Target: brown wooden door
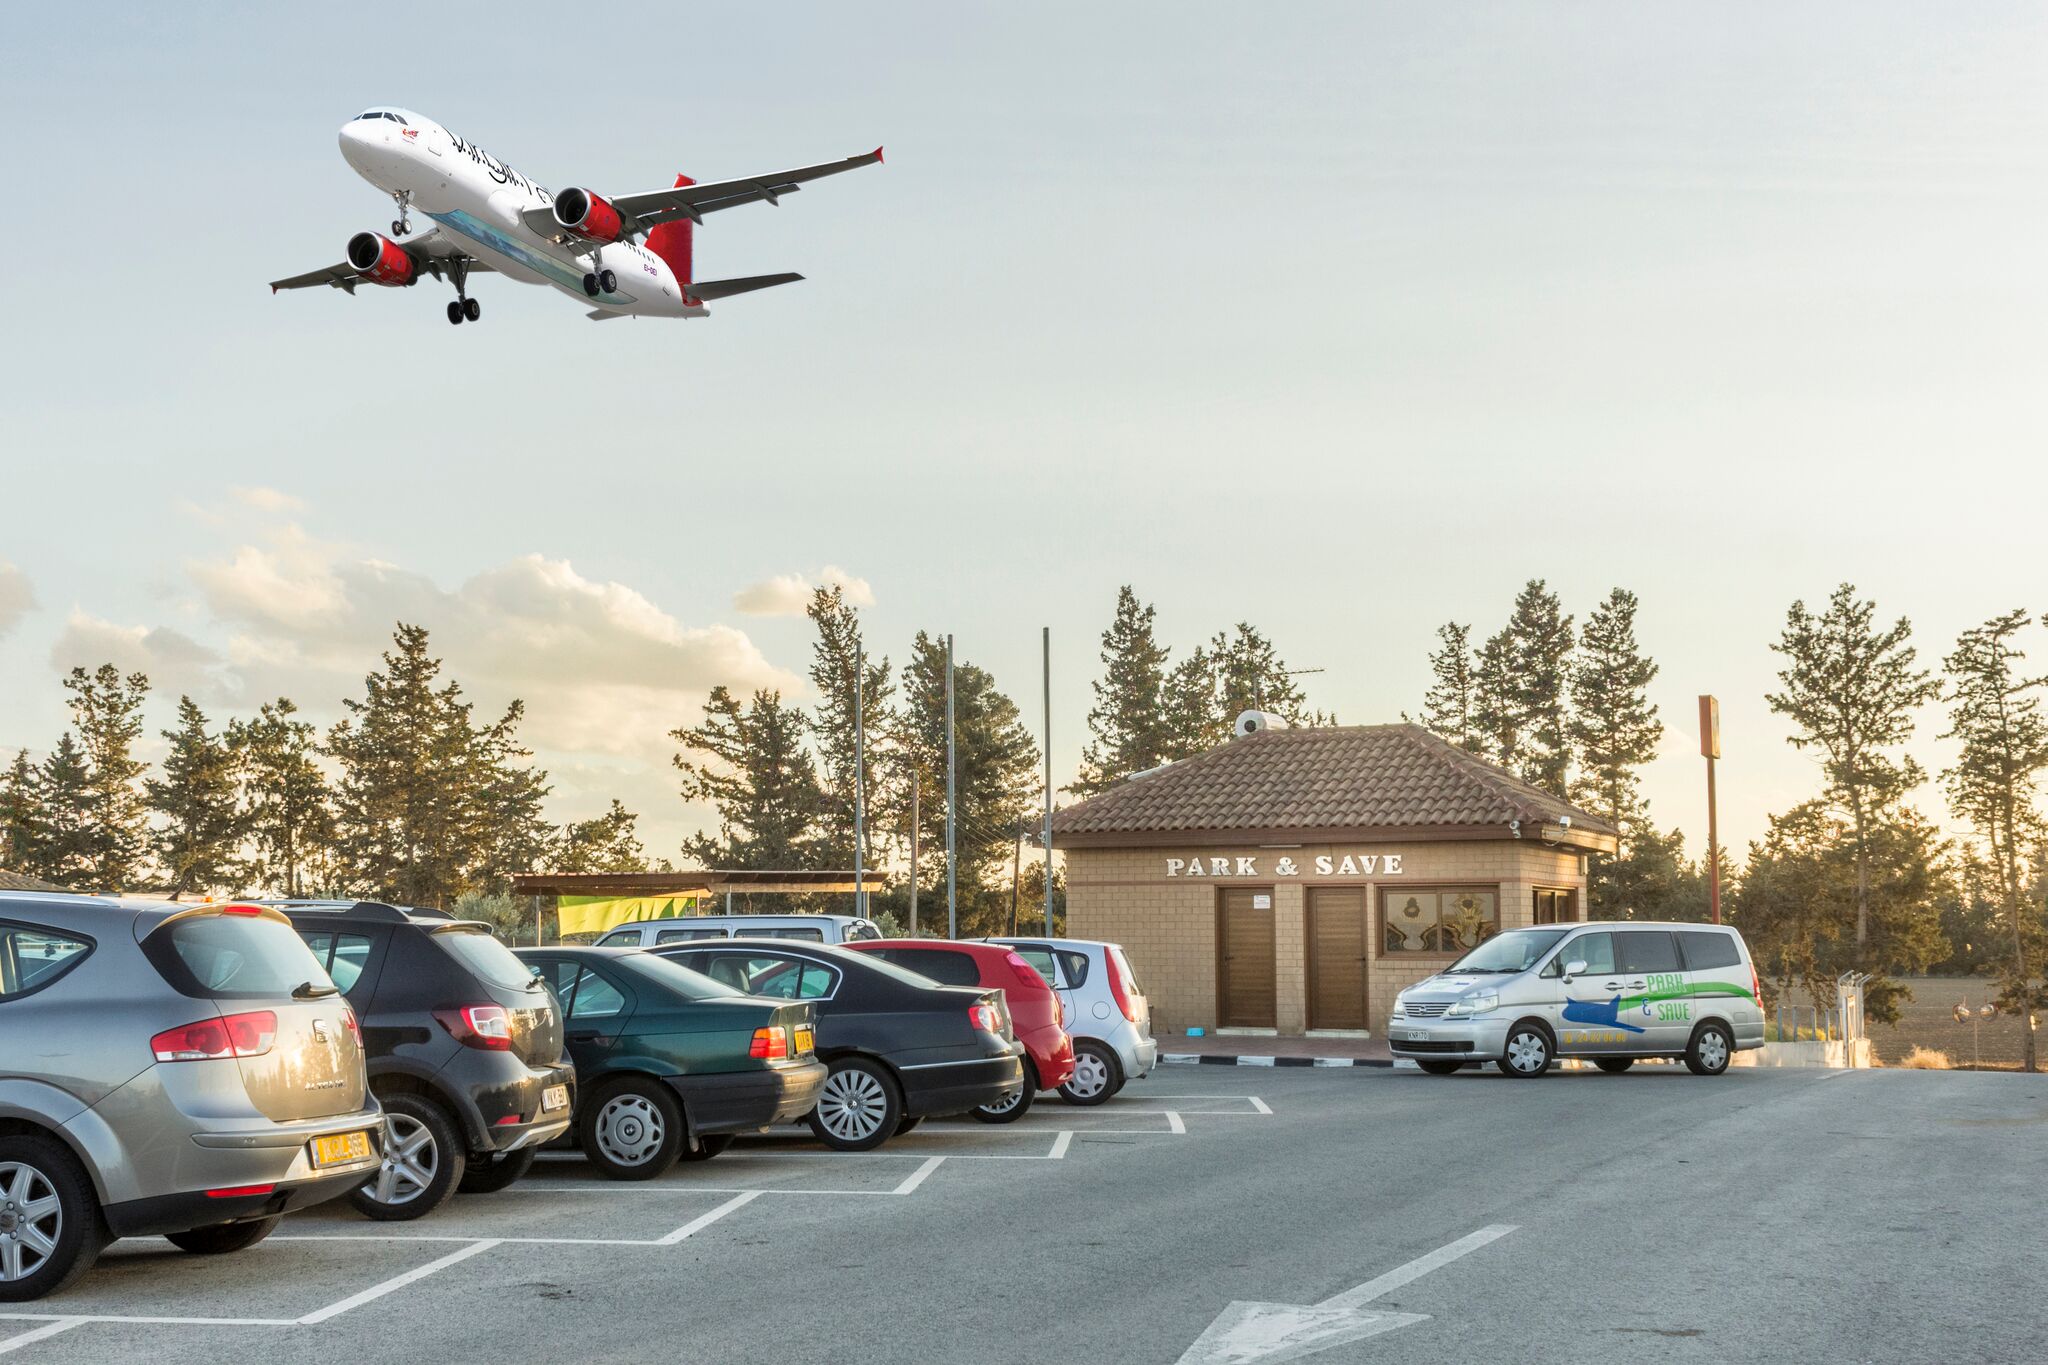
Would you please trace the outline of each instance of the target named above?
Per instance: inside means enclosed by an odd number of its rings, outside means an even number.
[[[1258,890],[1231,888],[1220,892],[1219,911],[1218,1013],[1220,1027],[1271,1028],[1276,1026],[1274,917],[1271,888]]]
[[[1367,1027],[1366,894],[1362,888],[1309,890],[1307,906],[1308,962],[1309,983],[1308,1013],[1309,1027],[1319,1029],[1363,1029]]]

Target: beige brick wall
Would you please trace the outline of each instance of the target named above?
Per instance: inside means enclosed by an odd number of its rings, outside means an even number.
[[[1069,933],[1077,937],[1122,943],[1153,1006],[1155,1028],[1216,1027],[1217,888],[1225,886],[1271,888],[1274,898],[1276,1022],[1281,1033],[1301,1033],[1307,1022],[1306,890],[1314,886],[1365,886],[1368,890],[1368,1014],[1371,1031],[1381,1033],[1394,993],[1451,961],[1450,956],[1380,953],[1379,889],[1452,883],[1499,887],[1502,928],[1531,924],[1535,887],[1567,888],[1578,892],[1579,915],[1584,915],[1585,877],[1581,855],[1532,841],[1500,841],[1319,845],[1294,848],[1207,846],[1196,849],[1076,849],[1065,851]],[[1205,862],[1205,876],[1166,876],[1168,860],[1199,857]],[[1380,858],[1373,875],[1341,873],[1344,856]],[[1390,876],[1379,870],[1390,853],[1401,860],[1401,874]],[[1207,875],[1209,859],[1226,858],[1229,875]],[[1316,871],[1317,856],[1330,857],[1334,871],[1327,876]],[[1293,876],[1279,871],[1282,857],[1292,860]],[[1251,858],[1251,875],[1240,875],[1240,859]]]

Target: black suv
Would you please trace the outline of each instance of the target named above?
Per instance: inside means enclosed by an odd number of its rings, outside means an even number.
[[[575,1074],[564,1047],[564,1021],[552,993],[482,923],[455,919],[439,911],[368,902],[276,902],[344,993],[361,1023],[370,1087],[388,1116],[384,1163],[378,1173],[347,1197],[360,1212],[380,1220],[414,1219],[435,1210],[455,1192],[480,1193],[503,1189],[527,1172],[540,1145],[566,1132],[572,1120]]]

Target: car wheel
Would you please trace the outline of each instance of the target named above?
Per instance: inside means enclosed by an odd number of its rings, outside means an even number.
[[[1593,1059],[1596,1066],[1601,1070],[1609,1074],[1620,1074],[1629,1070],[1636,1059],[1628,1057],[1599,1057]]]
[[[28,1135],[0,1136],[0,1302],[32,1300],[68,1287],[89,1268],[110,1239],[89,1179],[69,1152],[54,1140]]]
[[[845,1151],[871,1151],[892,1136],[903,1117],[902,1102],[894,1080],[878,1063],[857,1056],[833,1062],[818,1103],[807,1120],[815,1135],[828,1146]]]
[[[582,1144],[585,1153],[604,1173],[614,1179],[645,1180],[657,1178],[673,1168],[687,1142],[681,1105],[670,1089],[659,1080],[629,1080],[606,1088],[583,1113]]]
[[[1508,1031],[1499,1065],[1502,1073],[1521,1078],[1541,1077],[1550,1067],[1553,1059],[1553,1049],[1550,1037],[1538,1024],[1524,1022],[1515,1025]]]
[[[1717,1023],[1708,1023],[1696,1031],[1688,1047],[1685,1057],[1686,1065],[1695,1075],[1720,1075],[1728,1068],[1733,1054],[1732,1038],[1724,1026]]]
[[[1425,1073],[1438,1076],[1454,1075],[1464,1064],[1460,1062],[1435,1059],[1423,1060],[1418,1059],[1417,1064]]]
[[[971,1111],[972,1117],[978,1121],[991,1124],[1007,1124],[1020,1119],[1031,1107],[1038,1089],[1036,1070],[1028,1059],[1024,1062],[1022,1082],[1018,1088],[992,1104],[980,1106]]]
[[[467,1162],[464,1173],[457,1186],[458,1192],[464,1194],[481,1194],[501,1191],[522,1178],[531,1169],[536,1157],[536,1149],[529,1147],[515,1152],[472,1155]]]
[[[213,1225],[165,1235],[172,1244],[189,1253],[211,1255],[238,1252],[256,1244],[269,1236],[282,1221],[282,1214],[240,1222]]]
[[[902,1136],[912,1131],[922,1123],[924,1116],[909,1116],[900,1120],[895,1129],[895,1136]]]
[[[439,1104],[422,1096],[402,1093],[381,1098],[386,1116],[384,1160],[380,1169],[346,1197],[358,1211],[377,1221],[407,1221],[420,1218],[440,1207],[451,1197],[466,1171],[466,1150],[455,1124]]]
[[[1079,1106],[1094,1106],[1105,1102],[1119,1091],[1124,1083],[1121,1066],[1113,1051],[1096,1042],[1076,1042],[1074,1068],[1069,1080],[1059,1088],[1059,1093],[1066,1102]]]
[[[700,1137],[694,1150],[686,1147],[679,1159],[686,1161],[701,1161],[708,1160],[720,1154],[728,1148],[732,1141],[732,1134],[719,1134]]]

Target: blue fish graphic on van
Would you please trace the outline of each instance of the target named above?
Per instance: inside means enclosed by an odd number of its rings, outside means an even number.
[[[1623,998],[1617,995],[1607,1002],[1567,999],[1562,1012],[1565,1022],[1620,1029],[1633,1033],[1642,1033],[1645,1029],[1622,1022],[1619,1018]]]

